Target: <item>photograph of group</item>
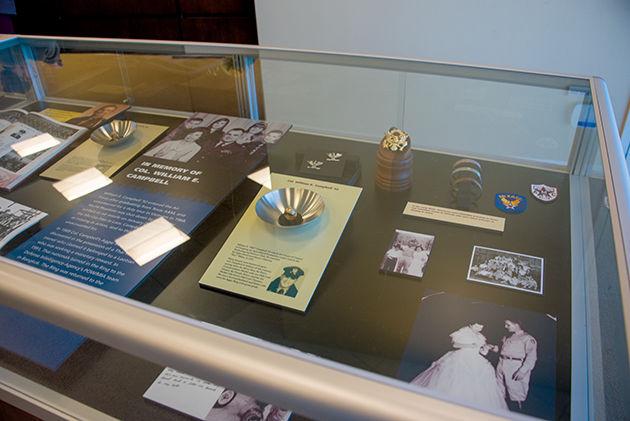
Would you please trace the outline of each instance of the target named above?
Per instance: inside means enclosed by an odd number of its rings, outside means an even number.
[[[147,156],[185,163],[190,162],[200,163],[205,160],[229,165],[237,163],[242,164],[257,154],[264,152],[266,145],[276,143],[290,128],[290,124],[259,121],[243,118],[201,113],[196,113],[185,121],[182,125],[173,131],[160,142],[143,155]]]
[[[517,290],[529,292],[543,295],[543,283],[544,259],[538,257],[478,246],[474,246],[471,259],[467,279],[471,281],[484,283]]]

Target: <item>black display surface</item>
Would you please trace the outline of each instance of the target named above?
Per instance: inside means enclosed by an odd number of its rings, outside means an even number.
[[[279,143],[268,148],[271,171],[298,175],[294,157],[316,144],[318,149],[345,152],[358,158],[362,177],[355,183],[364,189],[305,315],[219,292],[201,289],[197,282],[260,187],[246,179],[194,233],[191,240],[178,248],[131,297],[161,308],[366,370],[396,378],[420,307],[420,299],[430,291],[441,291],[463,297],[550,315],[557,318],[555,418],[569,419],[571,359],[571,282],[569,176],[562,173],[480,160],[484,173],[483,193],[474,212],[506,217],[505,232],[499,233],[402,215],[406,201],[445,207],[452,207],[449,180],[452,165],[460,156],[414,151],[413,184],[411,191],[395,194],[379,191],[374,184],[376,144],[349,141],[290,132]],[[177,413],[144,400],[141,396],[161,371],[161,367],[88,340],[55,374],[5,351],[0,352],[4,367],[113,416],[128,419],[172,419]],[[545,258],[544,295],[539,295],[466,281],[473,246],[483,246]],[[398,276],[378,271],[395,229],[433,235],[435,239],[423,279]],[[4,197],[50,213],[47,223],[62,214],[71,204],[58,199],[49,181],[34,177],[22,187]],[[494,206],[494,195],[500,192],[512,192],[528,197],[528,208],[523,214],[504,214]],[[529,193],[531,183],[542,183],[559,188],[559,199],[548,205],[535,200]],[[127,113],[127,117],[148,123],[176,126],[184,119]]]

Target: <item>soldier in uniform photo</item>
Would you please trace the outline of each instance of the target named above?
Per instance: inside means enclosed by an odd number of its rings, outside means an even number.
[[[537,342],[535,338],[523,330],[521,321],[517,321],[505,320],[505,327],[511,335],[503,337],[500,348],[495,347],[494,351],[499,353],[499,360],[496,369],[496,375],[498,382],[504,393],[507,399],[510,409],[522,409],[522,404],[527,398],[531,372],[535,367],[537,359]]]
[[[268,286],[267,290],[274,293],[294,297],[298,294],[298,290],[295,284],[300,277],[304,275],[304,271],[300,268],[296,266],[290,266],[283,269],[283,274],[272,281]]]

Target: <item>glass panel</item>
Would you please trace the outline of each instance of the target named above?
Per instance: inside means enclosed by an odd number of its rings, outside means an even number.
[[[58,61],[53,63],[38,62],[38,68],[48,97],[60,100],[125,103],[138,107],[148,107],[181,112],[192,112],[196,110],[233,115],[239,115],[239,106],[236,91],[239,71],[235,67],[233,56],[198,56],[155,54],[102,53],[98,51],[65,49],[63,43],[59,43],[57,48],[61,47]]]
[[[117,419],[188,420],[193,416],[198,419],[258,420],[267,419],[272,420],[274,415],[297,420],[305,418],[278,407],[231,389],[166,368],[109,347],[101,343],[77,336],[70,332],[40,321],[34,321],[30,328],[36,332],[39,327],[55,330],[55,336],[69,342],[78,337],[76,348],[71,357],[57,368],[54,363],[55,355],[53,349],[59,350],[65,346],[59,343],[52,343],[45,349],[27,351],[28,347],[21,348],[31,358],[26,358],[0,348],[0,366],[24,378],[35,380],[38,384]],[[95,419],[95,414],[84,414],[85,419]],[[81,412],[72,407],[72,413],[80,416]],[[40,329],[39,334],[47,335]],[[168,395],[173,399],[164,399]]]
[[[318,64],[264,59],[262,63],[262,76],[265,95],[265,109],[269,117],[293,122],[295,129],[379,142],[384,127],[396,125],[414,134],[413,147],[420,149],[437,150],[512,161],[522,161],[538,165],[567,167],[587,88],[578,84],[571,86],[568,81],[561,87],[539,86],[501,81],[472,79],[467,75],[458,77],[324,64]]]
[[[583,253],[578,255],[579,262],[583,263],[586,291],[587,334],[592,338],[589,342],[590,350],[588,359],[591,365],[589,392],[594,402],[591,414],[596,418],[616,419],[625,416],[630,410],[627,400],[621,397],[630,386],[627,346],[627,339],[625,333],[625,323],[621,311],[610,311],[622,308],[619,280],[616,261],[609,201],[603,171],[600,149],[595,146],[597,139],[595,128],[585,130],[585,135],[592,147],[591,159],[586,166],[584,177],[572,177],[572,190],[575,186],[579,200],[583,199],[578,216],[582,224]]]
[[[10,40],[5,40],[0,43],[0,61],[2,64],[0,94],[0,105],[1,109],[9,108],[18,106],[28,100],[34,100],[34,95],[30,77],[20,47]]]
[[[510,411],[547,419],[618,417],[629,409],[617,395],[628,387],[628,366],[611,222],[588,80],[406,61],[176,44],[55,42],[31,42],[45,98],[26,104],[3,138],[48,132],[62,142],[25,180],[18,179],[2,196],[7,210],[13,201],[48,214],[19,214],[34,227],[9,242],[1,252],[11,259],[176,313],[418,386],[460,403],[491,411]],[[55,373],[44,372],[5,350],[1,365],[116,416],[127,417],[109,405],[123,399],[120,391],[132,390],[138,401],[161,369],[143,361],[105,361],[120,352],[87,343],[74,351]],[[143,238],[158,238],[165,253],[140,261],[120,247],[139,226],[148,229]],[[65,200],[52,184],[75,174],[70,187],[103,177],[112,182],[76,200]],[[109,395],[102,402],[71,392],[78,384],[100,382],[103,370],[108,370]],[[377,143],[392,125],[408,131],[412,147],[385,149]],[[317,192],[277,193],[260,202],[262,179],[270,180],[273,188],[305,188]],[[0,156],[0,165],[16,174],[30,163]],[[107,124],[114,117],[135,122],[132,138],[118,134],[129,126]],[[134,400],[144,418],[165,410]],[[178,235],[171,252],[163,230],[152,230],[158,225]],[[20,133],[17,123],[35,125],[36,133]],[[39,60],[41,50],[57,52],[53,59]],[[34,112],[75,125],[58,125]],[[392,144],[405,144],[391,132]]]

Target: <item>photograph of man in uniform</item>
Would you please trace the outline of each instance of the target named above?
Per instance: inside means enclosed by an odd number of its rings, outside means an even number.
[[[187,162],[201,150],[201,146],[196,142],[203,136],[204,132],[200,129],[187,133],[183,139],[174,140],[163,142],[147,152],[144,156],[148,156],[168,160],[183,162]]]
[[[527,399],[531,374],[536,364],[537,356],[537,343],[535,338],[523,330],[521,326],[522,322],[517,321],[505,320],[505,328],[510,334],[501,339],[500,351],[496,347],[494,352],[499,351],[499,360],[496,369],[496,376],[503,393],[508,398],[508,403],[512,409],[521,409],[523,402]]]
[[[267,287],[267,291],[291,297],[296,297],[298,290],[295,284],[300,277],[304,275],[304,271],[300,268],[295,266],[284,267],[282,274],[271,282]]]

